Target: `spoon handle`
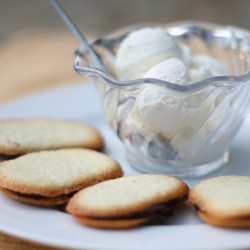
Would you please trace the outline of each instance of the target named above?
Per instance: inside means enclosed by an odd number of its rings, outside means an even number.
[[[90,45],[88,41],[82,33],[77,26],[66,12],[60,3],[56,0],[50,0],[51,5],[52,5],[57,12],[61,17],[68,27],[72,32],[80,41],[81,46],[86,49],[89,54],[94,61],[102,69],[106,71],[107,71],[105,66],[93,47]]]

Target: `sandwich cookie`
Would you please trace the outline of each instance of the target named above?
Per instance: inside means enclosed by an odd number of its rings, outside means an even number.
[[[250,176],[221,176],[206,180],[201,182],[190,191],[189,198],[190,202],[194,205],[197,210],[199,217],[206,222],[215,226],[228,227],[250,228]]]
[[[89,186],[108,179],[116,178],[122,176],[122,170],[117,162],[104,154],[92,150],[84,149],[61,149],[63,150],[45,151],[27,154],[13,160],[6,161],[0,164],[0,188],[6,195],[16,200],[34,205],[47,206],[52,206],[66,203],[73,194],[78,191]]]
[[[74,216],[79,221],[88,226],[100,228],[115,229],[120,229],[138,226],[147,222],[160,215],[167,215],[172,208],[186,199],[188,194],[189,189],[187,185],[175,177],[160,175],[143,174],[139,175],[127,176],[111,180],[109,180],[89,187],[75,194],[70,200],[67,206],[66,210]]]
[[[69,121],[52,119],[22,119],[18,120],[0,120],[0,154],[13,156],[18,155],[26,154],[26,153],[44,150],[49,150],[67,148],[87,148],[97,150],[101,149],[103,145],[102,139],[100,133],[96,129],[78,122]]]

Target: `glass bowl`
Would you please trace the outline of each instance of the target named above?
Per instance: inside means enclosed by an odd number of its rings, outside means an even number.
[[[249,86],[250,75],[249,71],[250,55],[250,33],[240,28],[192,21],[187,21],[164,25],[160,24],[140,25],[134,25],[105,35],[96,40],[91,44],[95,49],[102,60],[102,64],[97,63],[85,50],[77,50],[74,68],[80,74],[89,77],[95,82],[103,111],[109,125],[125,145],[128,159],[131,165],[142,172],[159,173],[185,177],[201,176],[219,168],[229,161],[229,154],[228,150],[230,143],[239,129],[244,119],[249,99]],[[120,81],[116,75],[115,60],[117,49],[124,38],[132,31],[145,26],[159,26],[167,30],[181,44],[190,47],[194,54],[205,54],[217,59],[227,66],[230,71],[230,76],[221,76],[213,77],[188,85],[180,85],[156,79],[135,79],[127,81]],[[158,86],[176,95],[166,94],[164,100],[170,103],[169,109],[155,113],[153,108],[151,113],[147,111],[149,118],[146,123],[140,116],[136,103],[141,99],[140,94],[148,84]],[[166,125],[172,132],[168,135],[164,134],[151,126],[156,120]],[[175,107],[171,108],[173,103],[175,103]]]

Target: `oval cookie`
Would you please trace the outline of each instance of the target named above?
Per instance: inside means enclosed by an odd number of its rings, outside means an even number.
[[[4,192],[4,193],[17,200],[38,205],[54,205],[64,203],[77,191],[86,187],[108,179],[116,178],[122,176],[122,170],[117,162],[104,154],[92,150],[84,149],[61,149],[63,150],[48,151],[44,151],[28,154],[12,160],[4,162],[0,164],[0,187]]]
[[[96,150],[100,150],[103,145],[102,139],[100,133],[95,129],[87,125],[77,122],[52,119],[25,119],[21,120],[0,120],[0,154],[7,155],[20,155],[35,151],[59,149],[66,148],[87,148]]]
[[[149,218],[159,215],[163,215],[168,214],[169,210],[184,200],[187,196],[189,190],[186,184],[174,177],[159,175],[142,174],[140,175],[127,176],[113,180],[106,181],[87,188],[75,194],[68,204],[67,211],[75,216],[79,221],[91,226],[99,227],[116,228],[121,228],[124,222],[129,228],[130,222],[134,227],[137,223],[133,224],[133,222],[138,222],[138,225],[147,222]]]
[[[228,227],[250,227],[250,176],[221,176],[206,180],[201,182],[190,191],[189,198],[190,202],[194,205],[198,212],[199,217],[206,222],[217,226]]]

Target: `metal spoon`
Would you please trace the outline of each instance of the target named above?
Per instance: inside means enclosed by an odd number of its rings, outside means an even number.
[[[100,57],[93,47],[90,45],[88,41],[83,34],[65,11],[61,4],[56,0],[50,0],[51,5],[52,5],[57,12],[61,17],[68,27],[72,32],[80,41],[81,46],[85,49],[86,49],[90,56],[99,67],[106,72],[107,72],[107,69],[104,64]]]

